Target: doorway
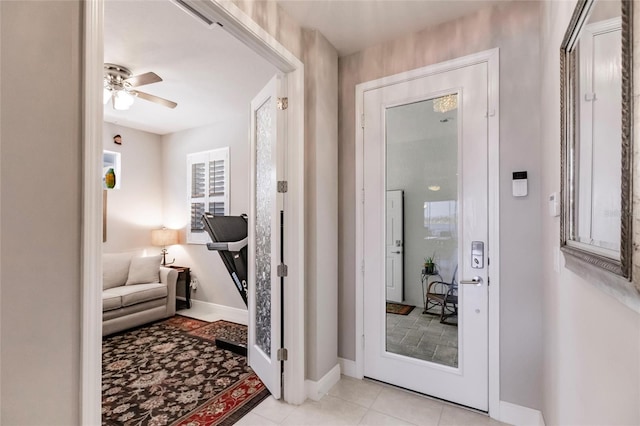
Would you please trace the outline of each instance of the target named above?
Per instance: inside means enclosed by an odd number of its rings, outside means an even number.
[[[357,183],[362,189],[363,201],[357,216],[357,246],[360,271],[357,275],[357,334],[363,341],[356,346],[356,368],[364,376],[488,412],[499,400],[495,392],[497,384],[497,323],[498,278],[494,260],[499,260],[497,244],[498,151],[497,124],[497,69],[498,49],[359,85],[356,100],[363,123],[357,133]],[[407,313],[389,310],[388,276],[388,218],[393,215],[385,201],[388,191],[404,191],[404,240],[390,242],[402,247],[405,260],[404,301]],[[492,299],[488,290],[489,276],[491,280]]]
[[[284,333],[284,344],[289,352],[290,360],[284,366],[284,400],[297,405],[304,400],[304,373],[303,340],[304,314],[302,307],[304,265],[302,208],[304,197],[302,181],[304,158],[303,144],[303,126],[304,104],[294,100],[303,99],[304,81],[302,63],[234,5],[214,2],[195,1],[189,3],[200,15],[210,21],[211,25],[220,25],[274,65],[287,76],[287,90],[291,105],[285,127],[291,140],[301,142],[287,144],[285,156],[288,181],[288,193],[283,202],[285,210],[291,212],[285,219],[284,246],[284,256],[288,261],[289,276],[295,284],[290,286],[283,302],[286,321],[283,325]],[[102,95],[104,26],[104,1],[99,0],[85,4],[85,88],[84,151],[83,264],[82,406],[82,424],[96,424],[100,422],[100,378],[101,304],[100,289],[94,284],[102,281],[101,261],[102,191],[98,184],[101,178],[102,140]],[[201,25],[196,20],[192,25]]]

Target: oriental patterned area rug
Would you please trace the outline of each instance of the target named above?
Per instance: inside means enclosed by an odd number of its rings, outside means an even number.
[[[390,302],[386,302],[386,313],[404,315],[408,315],[415,307],[416,306],[407,305],[396,303]]]
[[[232,425],[269,395],[268,391],[246,362],[246,357],[215,347],[215,337],[246,338],[246,327],[225,321],[211,323],[177,316],[167,320],[103,338],[102,425]]]

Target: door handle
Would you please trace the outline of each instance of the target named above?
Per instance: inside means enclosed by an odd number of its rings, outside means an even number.
[[[483,281],[482,277],[478,276],[474,276],[471,280],[462,280],[461,279],[460,284],[471,285],[481,286],[483,282]]]
[[[400,251],[394,251],[390,253],[399,254],[403,252]]]

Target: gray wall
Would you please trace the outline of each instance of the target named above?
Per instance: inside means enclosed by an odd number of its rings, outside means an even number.
[[[305,73],[305,236],[306,275],[305,296],[306,335],[305,348],[306,378],[316,382],[338,364],[337,353],[337,278],[338,264],[337,251],[338,205],[337,140],[337,117],[338,59],[336,49],[317,30],[304,30],[303,34]]]
[[[640,423],[640,315],[597,287],[596,277],[587,273],[583,278],[565,267],[561,257],[559,270],[554,269],[555,258],[559,244],[559,218],[548,216],[546,202],[542,202],[539,213],[542,219],[542,251],[541,261],[543,296],[543,346],[544,350],[543,387],[543,414],[547,425],[587,424],[600,425],[636,425]],[[575,6],[576,1],[560,2],[541,2],[541,82],[540,86],[542,173],[541,185],[543,198],[550,193],[560,191],[560,119],[559,48]],[[636,151],[638,145],[640,88],[638,77],[640,73],[639,46],[640,10],[634,3],[636,44],[634,71],[636,79],[635,92],[635,135]],[[606,280],[614,282],[610,275]]]
[[[500,48],[500,178],[501,318],[500,344],[501,380],[501,399],[532,408],[541,408],[542,337],[540,312],[542,306],[541,275],[539,263],[531,260],[540,258],[540,199],[539,100],[539,2],[520,1],[501,3],[466,17],[412,34],[359,52],[339,60],[339,317],[339,356],[348,359],[355,358],[355,199],[355,85],[364,82],[496,47]],[[529,196],[518,199],[511,196],[511,171],[529,170]]]
[[[0,383],[2,398],[1,423],[7,425],[73,425],[79,423],[81,294],[80,275],[81,174],[82,164],[81,155],[82,9],[79,1],[1,1],[0,6],[1,24],[0,41],[1,65],[0,96],[2,153],[0,163],[0,191],[2,195],[0,233],[2,239],[0,255],[2,292],[1,317],[1,356]]]
[[[148,255],[160,253],[161,248],[151,246],[151,230],[162,227],[163,191],[163,172],[161,168],[162,150],[161,137],[155,134],[109,123],[103,123],[103,149],[121,153],[121,175],[116,178],[120,180],[120,188],[107,190],[107,239],[103,246],[104,253],[148,249]],[[112,137],[119,133],[123,140],[122,145],[115,144]]]
[[[338,119],[336,113],[338,107],[336,99],[336,51],[318,31],[304,30],[276,3],[248,0],[231,0],[236,5],[305,64],[305,126],[312,126],[305,129],[305,219],[305,243],[306,257],[305,270],[305,347],[306,379],[317,381],[336,364],[336,349],[334,320],[337,294],[337,262],[332,256],[335,252],[338,238],[334,233],[338,215],[335,191],[336,181],[337,136],[335,130]]]

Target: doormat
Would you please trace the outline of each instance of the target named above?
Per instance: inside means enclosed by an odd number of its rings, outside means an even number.
[[[396,303],[390,302],[386,302],[386,313],[402,315],[408,315],[415,307],[416,306],[407,305]]]

